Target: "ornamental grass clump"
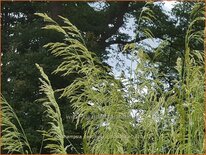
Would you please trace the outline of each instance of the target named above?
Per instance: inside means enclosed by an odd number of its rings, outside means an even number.
[[[64,36],[64,40],[60,42],[47,43],[44,47],[56,57],[60,58],[62,61],[53,73],[69,79],[75,74],[77,78],[72,81],[72,83],[65,87],[57,90],[53,90],[52,85],[48,77],[44,72],[42,67],[36,64],[41,74],[40,83],[40,93],[44,95],[41,99],[37,100],[44,108],[44,117],[48,119],[47,127],[40,131],[43,136],[43,147],[51,153],[58,154],[65,154],[70,152],[69,149],[73,149],[78,153],[78,151],[66,137],[64,130],[64,122],[62,120],[61,113],[55,93],[60,93],[60,98],[66,98],[72,105],[74,112],[74,121],[76,121],[76,126],[81,126],[84,132],[83,142],[83,153],[102,154],[198,154],[203,153],[204,127],[204,59],[203,52],[191,46],[191,42],[203,43],[203,30],[195,30],[195,24],[204,21],[204,8],[201,3],[197,3],[191,12],[191,20],[185,36],[185,48],[183,56],[178,58],[176,62],[176,73],[173,87],[169,87],[163,77],[170,76],[160,72],[159,65],[155,60],[160,56],[166,46],[170,46],[169,41],[162,41],[157,49],[153,51],[154,57],[149,56],[148,51],[144,46],[134,43],[125,45],[124,51],[131,52],[131,65],[129,78],[125,80],[117,79],[110,74],[111,70],[101,62],[93,52],[89,51],[79,30],[67,19],[61,16],[58,17],[64,22],[61,26],[46,14],[40,13],[35,14],[44,19],[46,25],[43,29],[56,31]],[[2,141],[1,145],[3,150],[9,153],[16,153],[29,154],[33,152],[30,146],[25,133],[12,107],[2,98],[1,102],[2,108]],[[136,34],[148,39],[155,37],[150,30],[141,26],[141,22],[145,22],[152,23],[155,18],[151,7],[151,3],[146,3],[141,12],[138,23],[138,28]],[[69,145],[66,145],[65,141],[69,141]],[[135,63],[136,69],[133,69]]]
[[[130,87],[134,87],[131,98],[137,102],[133,102],[133,110],[136,110],[136,117],[140,118],[138,122],[135,118],[134,121],[135,126],[133,131],[135,135],[133,139],[135,146],[132,146],[135,148],[133,153],[142,153],[146,154],[151,153],[176,154],[180,154],[203,153],[204,127],[204,52],[193,48],[190,43],[198,42],[203,44],[204,31],[202,30],[195,31],[195,24],[198,22],[204,22],[204,7],[201,3],[197,3],[191,11],[191,19],[185,38],[185,48],[183,57],[178,57],[175,69],[177,73],[173,88],[168,90],[168,86],[161,80],[163,76],[169,76],[159,72],[158,63],[153,63],[157,57],[161,54],[163,47],[170,45],[167,41],[163,41],[154,53],[154,57],[151,58],[147,53],[147,49],[146,49],[140,45],[127,45],[127,47],[132,47],[131,52],[137,61],[137,66]]]

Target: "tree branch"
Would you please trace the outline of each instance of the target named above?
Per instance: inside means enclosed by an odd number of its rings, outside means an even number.
[[[115,25],[111,28],[110,28],[103,32],[101,37],[99,41],[100,43],[104,45],[106,40],[113,35],[116,34],[116,33],[119,29],[124,23],[123,18],[124,20],[124,14],[128,11],[129,3],[130,2],[118,2],[117,12],[116,13],[108,14],[108,18],[109,18],[107,25],[111,24]]]

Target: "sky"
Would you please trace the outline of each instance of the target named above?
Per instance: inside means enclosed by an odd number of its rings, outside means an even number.
[[[174,4],[178,2],[175,1],[164,1],[165,5],[164,3],[164,9],[168,11],[172,11],[170,10],[172,9]]]
[[[131,69],[132,66],[132,71],[134,71],[135,67],[137,64],[135,61],[131,63],[131,56],[129,55],[125,55],[120,52],[118,54],[117,49],[117,45],[112,45],[112,49],[109,49],[109,59],[106,60],[106,61],[112,68],[113,73],[116,78],[119,78],[123,70],[127,78],[124,80],[128,80],[129,76],[129,71],[127,71],[127,67]],[[135,24],[135,20],[134,18],[130,18],[129,20],[128,18],[127,24],[125,29],[121,28],[120,27],[120,32],[129,34],[133,39],[135,35],[134,30]],[[164,11],[168,14],[170,15],[171,11],[173,7],[176,2],[174,1],[165,1],[163,7]],[[140,113],[141,115],[141,113],[134,109],[130,111],[132,112],[131,113],[132,117],[141,118]],[[158,43],[154,40],[147,40],[146,43],[148,43],[154,47],[158,47]],[[147,92],[147,89],[144,89],[145,92]],[[164,109],[162,109],[162,112],[164,112]],[[155,2],[158,3],[160,2]],[[124,82],[123,84],[125,84]],[[138,121],[140,121],[139,119]],[[123,83],[123,80],[122,81]]]
[[[122,70],[124,70],[126,74],[126,76],[129,76],[129,73],[127,72],[127,68],[131,67],[131,59],[130,61],[131,56],[122,54],[123,53],[118,53],[116,49],[117,49],[117,45],[112,45],[111,48],[113,49],[108,49],[109,53],[109,59],[108,59],[104,62],[107,62],[112,68],[112,70],[115,76],[118,77],[121,75]],[[131,35],[131,38],[134,38],[135,34],[134,32],[135,20],[134,18],[129,18],[131,19],[126,19],[128,20],[126,26],[126,28],[120,28],[120,32],[124,33],[129,34],[130,37]],[[166,13],[170,15],[172,9],[175,3],[179,3],[176,1],[163,1],[164,3],[163,8]],[[146,40],[145,43],[147,43],[153,46],[153,47],[157,47],[158,45],[158,40]],[[133,69],[135,68],[136,64],[136,62],[133,62],[132,67],[133,65]],[[159,2],[154,2],[157,3],[161,3]]]

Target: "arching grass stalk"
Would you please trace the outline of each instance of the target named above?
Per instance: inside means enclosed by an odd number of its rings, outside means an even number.
[[[1,101],[2,119],[2,137],[1,147],[3,147],[3,149],[8,151],[8,153],[14,153],[31,154],[32,152],[32,151],[23,128],[18,118],[13,109],[3,97],[1,97]]]
[[[46,149],[50,149],[51,153],[60,154],[64,154],[68,153],[66,151],[69,146],[64,147],[64,140],[65,136],[64,131],[64,127],[62,121],[61,113],[57,102],[56,101],[52,87],[48,77],[44,72],[42,67],[40,67],[37,63],[36,65],[40,72],[43,79],[40,79],[40,80],[42,84],[40,87],[40,91],[44,93],[47,96],[44,98],[42,98],[38,100],[39,102],[43,103],[44,108],[45,106],[45,111],[46,115],[49,119],[48,125],[51,127],[47,130],[49,131],[41,131],[43,135],[44,139],[44,141],[47,141],[47,143],[45,147]],[[72,148],[74,148],[74,147],[71,143]]]
[[[71,84],[59,90],[62,93],[60,97],[67,97],[71,103],[75,111],[75,116],[76,124],[81,125],[84,131],[84,137],[83,141],[84,149],[84,153],[103,154],[181,154],[203,153],[204,130],[204,59],[200,51],[193,49],[190,43],[195,42],[203,43],[202,30],[195,32],[195,24],[204,20],[204,14],[202,4],[196,4],[191,13],[191,21],[186,34],[185,43],[185,54],[183,58],[178,58],[176,67],[177,73],[174,85],[171,89],[165,89],[167,87],[160,77],[169,75],[162,74],[154,60],[163,52],[163,47],[170,45],[163,42],[154,52],[155,56],[151,59],[142,46],[137,47],[134,43],[126,46],[124,50],[131,50],[136,52],[138,61],[135,71],[135,85],[130,85],[131,89],[126,92],[124,92],[120,81],[108,74],[109,69],[103,65],[93,52],[89,51],[86,47],[80,32],[68,19],[60,16],[64,23],[63,27],[45,14],[36,14],[44,19],[47,23],[44,29],[54,30],[64,35],[66,39],[62,42],[49,43],[43,47],[47,47],[54,56],[62,57],[62,62],[53,73],[58,73],[69,78],[75,74],[77,77]],[[63,124],[59,107],[54,95],[55,91],[53,90],[49,79],[41,67],[37,65],[42,75],[40,90],[46,96],[40,100],[45,108],[45,112],[50,120],[48,123],[49,129],[42,132],[44,136],[44,141],[47,141],[45,148],[50,149],[51,153],[67,154],[67,147],[75,147],[71,144],[68,146],[64,146],[65,137]],[[3,149],[8,151],[8,153],[21,153],[25,154],[32,153],[28,141],[21,125],[16,115],[10,105],[2,98],[2,117],[3,119],[2,142]],[[152,12],[146,7],[144,7],[139,22],[143,19],[148,20],[148,16],[152,18]],[[138,33],[142,33],[147,38],[151,38],[152,35],[150,30],[139,27]],[[131,103],[136,112],[135,121],[131,116]],[[129,98],[125,93],[132,94]]]
[[[73,25],[66,18],[60,17],[67,26],[60,26],[45,14],[37,14],[49,22],[43,29],[51,29],[61,33],[65,36],[64,42],[50,43],[44,46],[49,49],[53,55],[63,58],[61,63],[54,72],[62,74],[64,76],[70,77],[75,73],[78,78],[73,81],[73,83],[66,87],[61,89],[62,93],[61,97],[67,97],[70,101],[75,111],[75,116],[77,124],[81,124],[84,131],[84,138],[83,142],[84,148],[84,153],[108,154],[129,153],[127,146],[132,145],[130,141],[131,118],[128,105],[123,97],[121,90],[121,86],[118,80],[116,80],[108,74],[108,68],[103,65],[93,52],[90,52],[85,46],[81,39],[81,35],[78,29]]]
[[[185,53],[183,58],[178,58],[176,68],[178,72],[177,79],[174,81],[175,85],[171,90],[164,89],[165,86],[159,77],[166,76],[159,72],[158,68],[156,66],[159,64],[154,64],[155,61],[150,58],[146,53],[144,47],[135,48],[134,44],[126,45],[125,49],[129,49],[132,53],[137,49],[138,55],[137,59],[139,60],[136,70],[136,81],[133,82],[137,84],[134,98],[136,98],[134,104],[139,113],[137,113],[140,119],[134,129],[134,134],[136,133],[134,141],[135,146],[132,153],[168,153],[172,154],[203,153],[204,117],[204,69],[202,52],[191,48],[190,43],[193,42],[203,43],[203,30],[195,31],[195,24],[204,20],[204,8],[201,3],[197,3],[192,10],[191,15],[191,21],[186,34],[185,41]],[[154,52],[156,56],[161,55],[160,51],[162,50],[161,47]],[[164,44],[167,46],[170,44]]]

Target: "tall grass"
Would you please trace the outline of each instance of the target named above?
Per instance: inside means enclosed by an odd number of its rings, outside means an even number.
[[[2,137],[1,138],[1,146],[3,150],[7,150],[9,154],[16,153],[26,154],[27,153],[32,153],[30,146],[23,128],[18,118],[13,109],[3,97],[1,97],[1,109],[2,113],[1,117],[2,119],[1,130],[2,134],[1,132]]]
[[[54,55],[63,57],[63,61],[53,73],[60,73],[64,76],[72,76],[73,73],[77,73],[81,77],[74,80],[72,84],[62,89],[62,97],[66,97],[70,100],[75,111],[75,117],[78,125],[80,123],[85,132],[84,133],[84,139],[83,144],[85,153],[105,153],[112,154],[125,153],[124,148],[130,143],[129,139],[130,135],[128,131],[131,127],[129,119],[130,119],[129,109],[127,104],[121,93],[121,85],[105,71],[109,70],[105,67],[104,67],[94,54],[87,49],[82,40],[82,36],[75,26],[74,26],[66,19],[60,16],[64,20],[65,26],[61,28],[56,22],[48,19],[49,17],[44,14],[37,14],[51,23],[43,28],[46,29],[58,29],[58,31],[66,35],[64,43],[50,43],[45,45]]]
[[[172,154],[182,154],[203,153],[204,125],[204,62],[203,51],[199,51],[191,47],[191,42],[198,42],[203,43],[203,30],[198,31],[194,31],[195,24],[204,20],[204,9],[199,2],[194,7],[191,13],[191,21],[186,34],[184,56],[177,59],[176,69],[177,75],[172,89],[168,89],[168,86],[162,81],[160,77],[169,75],[162,74],[154,60],[160,55],[164,47],[170,44],[166,41],[162,42],[158,48],[154,51],[156,57],[150,58],[143,46],[138,45],[134,43],[126,45],[124,49],[132,53],[130,78],[127,84],[120,80],[116,79],[110,74],[111,72],[107,67],[103,65],[94,53],[88,50],[79,30],[66,18],[59,16],[64,22],[62,26],[45,14],[39,13],[37,15],[43,18],[47,23],[43,29],[54,30],[61,33],[65,36],[64,42],[59,42],[49,43],[45,46],[54,56],[62,58],[62,62],[53,73],[58,73],[69,78],[75,74],[78,76],[70,85],[58,90],[53,90],[49,79],[41,67],[37,65],[42,77],[41,82],[40,90],[46,96],[38,100],[45,108],[45,117],[49,119],[48,127],[41,131],[43,135],[46,149],[49,149],[51,153],[60,154],[64,154],[69,153],[68,147],[73,147],[71,141],[69,146],[65,146],[65,137],[64,129],[58,102],[54,95],[56,91],[61,92],[61,97],[65,97],[70,101],[75,112],[74,114],[76,125],[81,125],[84,131],[83,145],[84,153],[103,154]],[[3,149],[8,151],[8,153],[32,153],[28,141],[21,125],[14,111],[6,101],[2,99],[3,126],[2,135],[2,142]],[[139,24],[144,20],[152,22],[154,15],[148,2],[140,13]],[[139,27],[137,35],[141,34],[148,38],[153,38],[151,30]],[[135,60],[137,63],[136,70],[131,70]],[[17,122],[13,123],[14,118]],[[130,113],[133,112],[133,117]]]
[[[132,84],[133,86],[136,84],[132,99],[137,101],[134,106],[138,112],[136,117],[142,118],[138,123],[135,119],[136,126],[134,130],[135,135],[134,142],[136,148],[134,152],[143,153],[161,153],[180,154],[203,153],[204,125],[204,62],[203,51],[199,51],[191,48],[191,42],[198,42],[203,43],[203,37],[204,33],[203,30],[194,31],[196,22],[204,22],[204,7],[200,4],[196,4],[191,13],[191,20],[185,38],[185,49],[183,58],[177,58],[177,64],[176,69],[178,73],[177,78],[174,82],[175,84],[171,90],[167,90],[167,86],[160,80],[162,76],[166,76],[159,72],[158,64],[153,64],[154,60],[151,60],[144,47],[138,46],[134,46],[132,52],[137,54],[138,63],[135,74],[134,80]],[[159,55],[161,48],[158,48],[157,51],[154,51],[155,55]],[[160,47],[166,46],[168,42],[163,42]]]
[[[49,118],[49,122],[48,123],[49,127],[48,131],[41,131],[43,135],[44,139],[44,141],[47,141],[47,143],[45,147],[46,149],[50,149],[51,153],[60,154],[66,154],[66,149],[64,145],[64,137],[65,137],[63,125],[62,121],[61,114],[59,107],[56,101],[52,87],[47,75],[44,73],[43,68],[41,68],[37,63],[36,65],[40,72],[43,79],[40,78],[40,80],[42,84],[40,87],[40,91],[44,93],[47,96],[38,100],[41,104],[42,103],[45,108],[45,112],[47,117]]]

